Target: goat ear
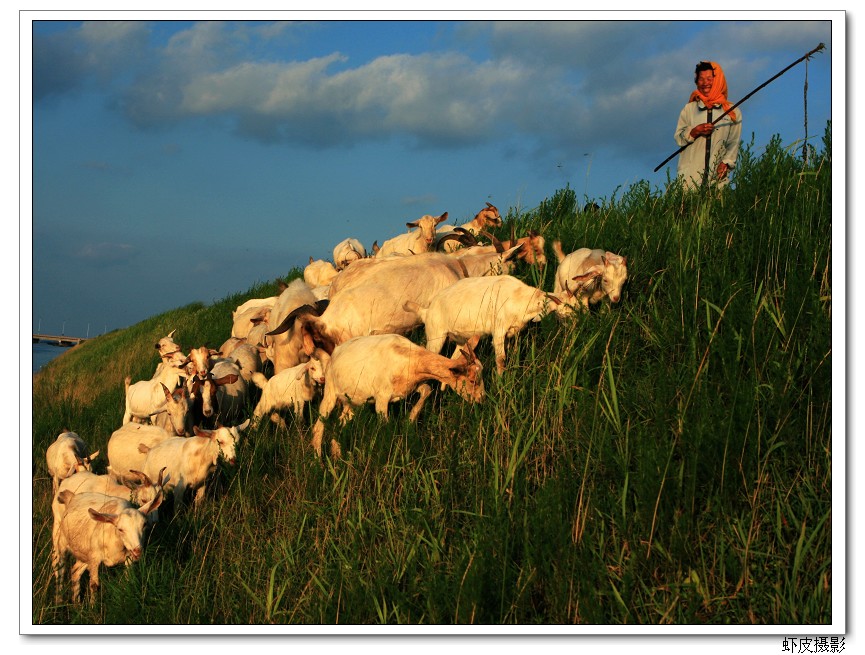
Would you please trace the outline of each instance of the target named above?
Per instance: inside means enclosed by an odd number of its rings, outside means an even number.
[[[313,365],[311,361],[305,364],[304,366],[300,367],[295,379],[299,380],[304,377]]]
[[[160,490],[152,501],[143,506],[138,509],[143,514],[148,514],[156,509],[161,505],[163,498],[163,494],[161,490]]]
[[[160,382],[160,384],[164,392],[166,399],[170,401],[173,399],[171,393],[168,389],[165,384]]]
[[[98,522],[116,524],[117,520],[117,515],[98,512],[92,508],[88,508],[88,512],[93,519]]]
[[[416,221],[412,221],[414,222],[408,222],[407,221],[406,226],[410,228],[414,228],[418,227],[418,222]]]
[[[313,257],[311,255],[309,258],[309,264],[312,264],[314,261]]]
[[[138,451],[143,454],[149,453],[150,447],[143,443],[138,444]]]
[[[100,451],[96,450],[97,451],[92,452],[86,459],[91,462],[98,456]]]
[[[70,490],[66,489],[59,492],[56,498],[59,503],[64,504],[69,504],[74,497],[75,493]]]
[[[438,224],[448,219],[448,212],[446,211],[436,219],[436,224]]]

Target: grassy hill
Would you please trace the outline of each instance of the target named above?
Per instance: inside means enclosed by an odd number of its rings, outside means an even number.
[[[43,624],[826,624],[831,621],[832,561],[831,143],[828,129],[821,149],[802,164],[799,145],[784,147],[776,138],[759,157],[744,146],[733,188],[711,197],[638,183],[589,213],[570,188],[558,191],[532,211],[509,213],[500,234],[536,229],[568,251],[584,246],[605,248],[627,256],[630,276],[621,302],[563,322],[551,316],[525,330],[510,346],[506,373],[497,377],[488,341],[480,349],[488,395],[483,405],[469,405],[451,392],[435,392],[416,425],[408,422],[406,406],[395,406],[387,424],[366,407],[342,430],[334,420],[327,430],[342,444],[343,460],[316,459],[309,445],[314,406],[283,431],[267,423],[245,434],[235,467],[221,466],[200,511],[179,513],[156,525],[140,562],[104,571],[98,601],[91,606],[54,605],[50,561],[51,510],[44,451],[64,427],[76,431],[94,448],[103,449],[123,416],[123,377],[150,378],[157,361],[153,343],[173,329],[184,348],[220,345],[230,334],[232,309],[248,298],[275,295],[276,280],[208,306],[192,304],[88,341],[47,365],[33,380],[33,622]],[[522,268],[517,276],[551,291],[555,261],[543,272]]]

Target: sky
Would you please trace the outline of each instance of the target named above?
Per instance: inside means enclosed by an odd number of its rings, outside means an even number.
[[[429,20],[383,20],[376,13],[351,14],[352,19],[296,20],[291,11],[273,15],[280,20],[214,20],[204,11],[185,21],[165,20],[160,13],[97,12],[82,22],[73,13],[24,12],[22,40],[22,96],[32,96],[31,144],[32,206],[22,205],[22,296],[35,332],[91,337],[193,302],[210,303],[282,276],[313,258],[331,259],[333,246],[345,237],[357,237],[366,247],[406,231],[405,222],[448,211],[450,224],[468,221],[489,201],[502,211],[527,210],[569,185],[581,201],[607,202],[641,179],[660,187],[675,173],[675,158],[657,173],[652,170],[678,148],[672,138],[678,115],[693,89],[693,66],[703,58],[720,62],[727,76],[730,100],[736,101],[822,42],[826,50],[783,75],[743,104],[743,140],[758,154],[774,134],[791,146],[805,138],[804,85],[807,77],[808,137],[818,149],[832,111],[831,72],[844,59],[833,52],[833,36],[844,46],[838,12],[724,13],[719,21],[686,12],[642,15],[652,19],[628,19],[629,14],[557,13],[557,20],[531,20],[532,14],[480,13],[481,20],[449,20],[447,11]],[[31,308],[26,303],[27,273],[31,274]]]

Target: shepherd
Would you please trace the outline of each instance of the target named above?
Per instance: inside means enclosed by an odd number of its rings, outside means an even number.
[[[688,102],[680,113],[674,137],[679,146],[687,146],[698,140],[705,141],[705,148],[693,147],[683,150],[679,155],[677,175],[683,178],[686,188],[693,188],[709,184],[720,188],[728,184],[730,172],[735,166],[741,138],[742,124],[741,110],[730,110],[732,105],[727,98],[727,82],[721,66],[716,62],[700,61],[695,68],[695,81],[696,89],[692,92]],[[718,116],[722,110],[727,115],[721,120],[713,123],[713,111]]]

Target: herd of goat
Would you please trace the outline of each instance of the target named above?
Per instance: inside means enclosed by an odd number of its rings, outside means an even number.
[[[302,412],[305,404],[320,396],[317,420],[312,429],[312,446],[320,456],[327,417],[339,404],[342,424],[350,419],[355,407],[372,401],[378,414],[387,421],[389,404],[419,393],[408,418],[416,420],[435,382],[473,403],[484,400],[483,366],[474,349],[482,336],[492,337],[497,373],[505,370],[505,341],[550,312],[561,318],[606,298],[618,303],[627,274],[627,258],[609,251],[585,248],[566,254],[557,240],[552,247],[559,263],[552,293],[535,288],[510,275],[517,262],[545,267],[544,238],[535,232],[502,243],[486,230],[503,225],[498,209],[488,202],[472,221],[458,227],[443,225],[448,213],[407,223],[410,231],[373,246],[370,256],[357,239],[345,239],[333,249],[333,262],[310,259],[302,279],[282,284],[279,296],[246,301],[234,311],[232,333],[218,351],[201,345],[185,354],[171,333],[155,344],[161,360],[152,378],[135,382],[127,377],[123,423],[107,441],[108,474],[93,474],[90,461],[97,456],[76,433],[65,430],[47,450],[46,460],[53,487],[52,564],[60,603],[67,553],[74,559],[71,575],[73,601],[79,601],[81,576],[89,571],[91,599],[99,585],[98,568],[136,561],[142,554],[144,528],[156,520],[164,492],[173,492],[176,512],[190,489],[196,508],[203,500],[206,481],[221,457],[232,465],[240,433],[266,417],[285,427],[284,412]],[[426,346],[417,345],[404,335],[423,325]],[[330,456],[341,457],[339,443],[331,438]],[[455,344],[452,356],[441,354],[446,342]],[[250,416],[248,410],[254,394],[258,399]],[[493,243],[479,244],[479,235]]]

